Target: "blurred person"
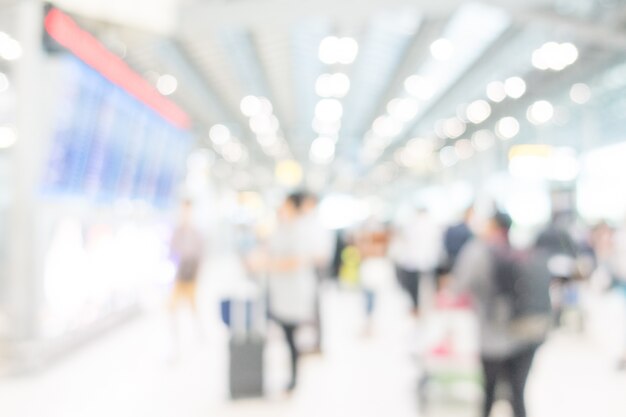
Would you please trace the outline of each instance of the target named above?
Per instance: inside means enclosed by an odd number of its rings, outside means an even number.
[[[615,231],[613,241],[614,248],[613,255],[614,286],[621,294],[625,304],[626,302],[626,218],[621,226]],[[621,370],[626,370],[626,347],[620,358],[618,364],[618,368]]]
[[[448,261],[449,268],[453,269],[455,263],[464,245],[472,239],[473,235],[470,225],[474,215],[474,209],[472,205],[464,211],[462,220],[459,222],[447,228],[444,234],[444,245]]]
[[[622,224],[621,227],[614,228],[605,222],[601,222],[592,229],[591,238],[591,245],[593,249],[596,260],[596,269],[593,275],[595,282],[599,288],[606,291],[613,290],[622,295],[626,303],[626,224]],[[626,351],[624,351],[618,361],[618,369],[622,370],[626,370]]]
[[[445,288],[450,278],[450,273],[454,267],[459,254],[466,243],[472,239],[473,235],[471,228],[471,224],[474,214],[474,208],[471,206],[464,211],[461,221],[448,227],[444,233],[444,246],[446,259],[438,271],[437,278],[437,289],[441,290]]]
[[[328,276],[330,272],[332,253],[333,255],[334,238],[332,232],[323,225],[318,210],[318,198],[315,194],[309,193],[304,193],[304,200],[302,206],[302,219],[310,244],[311,253],[313,260],[317,280],[316,299],[316,307],[314,323],[316,338],[314,350],[315,353],[321,353],[323,330],[321,313],[322,295],[322,288],[323,282]]]
[[[170,242],[170,257],[176,265],[175,281],[170,301],[174,338],[178,339],[178,329],[176,315],[181,306],[185,303],[189,306],[194,317],[199,335],[202,335],[203,331],[197,307],[197,282],[205,247],[203,236],[194,225],[192,220],[193,214],[193,203],[189,200],[184,200],[181,204],[179,221],[173,232]]]
[[[580,277],[579,269],[577,265],[580,251],[569,230],[571,213],[565,211],[561,212],[553,212],[551,220],[539,234],[536,240],[536,247],[540,248],[547,253],[550,258],[551,273],[553,278],[552,294],[553,298],[553,305],[555,316],[555,322],[559,326],[564,310],[567,299],[572,299],[571,295],[575,290],[575,286],[574,279]]]
[[[503,213],[496,213],[485,225],[479,236],[468,243],[461,252],[454,270],[456,290],[470,295],[479,320],[481,361],[483,366],[485,395],[482,416],[486,417],[490,415],[495,398],[496,386],[501,377],[507,380],[511,388],[511,402],[515,417],[526,417],[524,392],[528,375],[537,349],[543,343],[550,325],[549,273],[547,269],[547,257],[539,250],[523,258],[511,248],[508,236],[512,218]],[[521,265],[529,265],[527,270]]]
[[[376,298],[376,292],[383,284],[386,279],[393,276],[393,265],[387,256],[388,252],[390,238],[390,234],[386,225],[373,221],[369,221],[360,232],[357,244],[362,260],[360,267],[360,273],[363,291],[365,295],[367,323],[365,333],[367,335],[371,334],[372,326],[371,318],[375,308]]]
[[[302,324],[309,323],[314,319],[315,313],[316,288],[315,263],[311,248],[307,225],[303,220],[302,209],[305,197],[302,193],[295,193],[288,196],[279,209],[279,224],[269,243],[269,305],[271,318],[283,329],[290,354],[291,376],[286,389],[288,393],[293,391],[297,385],[298,367],[300,352],[296,342],[296,332]]]
[[[420,281],[422,277],[434,274],[441,261],[443,250],[443,238],[441,229],[425,208],[416,208],[408,219],[397,226],[392,239],[391,255],[395,265],[397,278],[401,286],[411,298],[412,313],[416,318],[419,314],[420,293]]]
[[[361,254],[358,246],[357,245],[357,235],[353,229],[345,234],[345,243],[340,253],[340,265],[338,273],[339,281],[344,287],[351,288],[357,287],[360,281],[360,276]]]

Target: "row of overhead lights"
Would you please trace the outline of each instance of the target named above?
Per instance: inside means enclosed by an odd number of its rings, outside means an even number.
[[[274,157],[284,156],[287,150],[287,146],[284,139],[280,133],[280,124],[278,119],[273,112],[273,106],[268,98],[250,95],[243,98],[240,103],[240,109],[243,115],[249,118],[249,127],[256,137],[257,141],[267,155]]]
[[[247,149],[245,147],[238,138],[234,137],[227,126],[220,124],[216,124],[211,127],[209,131],[209,138],[213,144],[213,148],[228,162],[233,163],[245,163],[249,157]]]
[[[343,72],[321,74],[316,81],[315,90],[320,99],[315,107],[315,116],[311,126],[318,136],[311,144],[309,157],[312,162],[322,165],[331,163],[334,159],[344,110],[340,100],[347,95],[351,88],[350,78]],[[348,65],[353,63],[358,55],[359,47],[357,41],[352,38],[346,37],[341,38],[333,36],[325,37],[320,43],[318,54],[320,61],[327,65]]]
[[[478,151],[484,151],[492,147],[495,143],[496,136],[502,140],[509,140],[518,135],[521,127],[519,122],[515,117],[508,116],[500,119],[495,123],[494,133],[488,129],[483,129],[475,132],[470,139],[457,139],[453,145],[443,146],[439,151],[439,157],[441,164],[445,167],[449,167],[464,159],[469,159]],[[408,142],[406,146],[398,150],[395,156],[396,162],[405,167],[413,167],[421,163],[427,162],[435,147],[433,141],[418,138]],[[527,120],[534,125],[542,125],[552,120],[555,114],[554,106],[548,101],[544,100],[538,100],[529,106],[526,113]],[[457,118],[444,120],[439,127],[446,134],[438,133],[439,139],[447,138],[455,139],[462,136],[465,131],[464,121]],[[590,88],[585,84],[579,83],[572,86],[570,90],[570,99],[577,104],[585,104],[590,98]],[[477,100],[473,103],[481,103],[481,100]],[[487,114],[486,105],[483,114]],[[466,108],[471,109],[472,105]]]
[[[534,51],[532,55],[532,63],[535,68],[542,70],[546,70],[561,71],[577,61],[579,55],[577,47],[573,44],[568,42],[564,43],[548,42]]]
[[[405,79],[404,88],[405,96],[392,99],[386,107],[387,113],[375,119],[370,130],[366,136],[365,147],[365,155],[366,159],[374,160],[383,153],[385,148],[390,144],[393,137],[401,133],[407,123],[414,119],[420,110],[423,102],[430,100],[436,92],[438,87],[433,80],[418,74],[413,74]],[[434,41],[430,46],[430,52],[433,58],[438,61],[447,61],[453,58],[455,53],[455,46],[451,41],[445,38],[441,38]]]
[[[494,145],[496,135],[503,140],[511,139],[518,135],[520,128],[520,123],[515,117],[502,117],[495,125],[495,135],[489,130],[485,129],[475,132],[471,139],[458,139],[455,144],[442,147],[439,151],[439,159],[443,166],[451,166],[461,160],[470,158],[475,152],[485,150]],[[487,120],[491,114],[491,107],[486,100],[478,100],[464,107],[464,111],[460,117],[439,121],[435,127],[435,132],[439,138],[445,138],[456,139],[463,135],[466,129],[466,122],[480,124]],[[568,43],[549,42],[533,52],[532,63],[537,69],[560,71],[573,64],[578,59],[578,51],[575,45]],[[526,83],[521,77],[511,77],[504,81],[495,81],[488,84],[486,90],[487,98],[496,104],[508,97],[514,99],[522,98],[526,91]],[[529,106],[526,113],[527,120],[534,125],[544,124],[553,119],[555,112],[554,106],[548,100],[538,100]],[[421,147],[421,159],[415,155],[420,155],[416,150],[414,139],[396,153],[396,161],[408,167],[425,160],[427,154],[425,148]],[[591,96],[590,88],[585,84],[580,83],[572,86],[569,93],[570,98],[574,103],[583,104],[587,102]]]
[[[390,137],[400,133],[406,122],[414,117],[420,109],[418,100],[425,101],[431,99],[437,88],[430,80],[416,74],[405,79],[404,87],[410,98],[396,99],[395,103],[404,103],[401,108],[391,104],[387,107],[388,115],[377,118],[366,138],[365,148],[366,156],[375,159],[382,154],[391,141]],[[578,58],[578,49],[571,43],[548,42],[533,52],[532,64],[538,69],[560,71],[573,64]],[[464,116],[439,122],[436,128],[441,137],[457,138],[463,135],[466,129],[466,122],[479,124],[487,120],[491,114],[491,106],[486,100],[478,100],[465,107]],[[525,81],[519,77],[511,77],[503,81],[495,81],[488,84],[486,90],[487,98],[494,103],[499,103],[508,97],[514,99],[522,98],[527,89]],[[547,122],[552,118],[554,110],[548,102],[540,101],[529,107],[527,116],[531,123],[540,124]],[[455,47],[449,40],[441,38],[431,44],[430,51],[435,59],[442,61],[452,59]],[[496,133],[503,139],[510,139],[519,133],[519,122],[511,117],[505,117],[496,123]],[[571,89],[570,96],[574,102],[581,104],[589,99],[589,89],[577,84]],[[468,149],[467,144],[472,142],[461,141],[459,147]],[[403,109],[395,113],[389,110],[394,107]],[[414,150],[407,150],[407,154],[415,154]],[[478,137],[486,137],[482,132]],[[444,154],[452,153],[448,149]],[[461,152],[463,156],[470,152]],[[406,161],[410,158],[399,158]],[[448,162],[452,158],[445,158]]]
[[[414,119],[420,110],[422,103],[431,99],[435,92],[436,88],[433,84],[433,82],[425,77],[416,74],[408,77],[404,83],[404,88],[408,96],[394,98],[386,106],[387,113],[375,119],[370,130],[366,136],[365,145],[366,158],[371,159],[375,159],[383,153],[385,148],[390,144],[393,137],[401,133],[407,123]]]

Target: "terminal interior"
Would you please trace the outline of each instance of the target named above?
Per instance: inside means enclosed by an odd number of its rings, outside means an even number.
[[[516,252],[531,253],[543,231],[559,226],[573,243],[561,243],[569,273],[554,273],[550,284],[551,328],[535,353],[525,389],[525,403],[529,417],[560,415],[618,417],[626,415],[626,41],[626,2],[622,0],[316,0],[0,0],[0,415],[10,417],[51,416],[381,416],[480,417],[484,400],[480,322],[474,301],[467,304],[456,290],[460,268],[452,268],[443,235],[473,207],[469,230],[478,242],[493,213],[506,213],[511,222],[508,238]],[[300,356],[296,368],[290,368],[290,329],[273,312],[273,283],[294,268],[273,266],[275,245],[286,254],[306,248],[315,285],[303,299],[315,304],[315,319],[298,321],[294,338]],[[174,253],[176,232],[181,223],[193,228],[199,262],[185,282],[182,262]],[[296,195],[314,203],[296,234],[283,234],[285,198]],[[397,254],[417,248],[409,264],[432,254],[436,262],[420,270],[415,288],[406,288]],[[491,417],[515,417],[512,384],[497,385]],[[298,311],[299,287],[286,295]],[[236,394],[255,379],[254,394]],[[297,386],[290,388],[290,369],[297,369]],[[384,246],[363,242],[385,235]],[[424,213],[430,224],[413,219]],[[243,345],[259,351],[242,353]]]

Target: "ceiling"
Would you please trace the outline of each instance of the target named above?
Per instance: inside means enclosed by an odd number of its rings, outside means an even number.
[[[172,74],[178,79],[178,89],[171,97],[191,114],[199,145],[212,149],[228,175],[234,171],[248,173],[238,180],[250,188],[270,180],[276,161],[287,158],[297,159],[306,169],[309,180],[325,186],[375,189],[383,184],[433,180],[450,174],[479,177],[488,168],[497,167],[511,142],[498,141],[487,150],[466,149],[475,131],[495,131],[498,119],[513,116],[522,124],[514,141],[562,143],[583,151],[599,140],[626,139],[626,132],[605,126],[625,126],[626,101],[622,98],[626,81],[620,70],[626,48],[626,6],[623,0],[547,0],[470,2],[466,1],[352,0],[165,0],[135,1],[58,0],[58,4],[75,13],[80,22],[148,79],[155,82],[160,74]],[[344,73],[350,81],[349,93],[339,99],[340,113],[330,105],[331,121],[313,126],[320,97],[316,91],[317,78],[326,73]],[[533,52],[549,41],[574,44],[578,52],[577,60],[562,71],[540,70],[532,65]],[[321,41],[330,36],[354,38],[359,46],[355,61],[347,64],[324,64],[318,55]],[[464,118],[459,112],[476,99],[490,103],[490,117],[478,123],[466,122],[460,135],[438,135],[444,120]],[[256,134],[268,126],[256,126],[240,109],[243,97],[263,97],[270,101],[274,135]],[[485,87],[493,81],[503,81],[514,76],[525,80],[525,92],[519,99],[488,100]],[[537,128],[526,121],[527,108],[537,100],[550,100],[556,112],[552,121]],[[573,103],[568,95],[572,85],[583,81],[592,88],[593,100],[583,106]],[[237,147],[212,142],[209,129],[217,124],[227,126]],[[325,162],[311,154],[312,148],[322,154],[329,149],[329,141],[315,141],[319,136],[330,137],[335,152]],[[406,79],[418,74],[428,85],[414,84],[413,95],[406,91]],[[450,41],[433,52],[433,42],[442,38]],[[447,159],[442,153],[458,152]]]

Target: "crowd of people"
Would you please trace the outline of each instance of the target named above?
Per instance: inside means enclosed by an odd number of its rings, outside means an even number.
[[[479,350],[476,355],[482,365],[484,397],[483,417],[489,417],[494,402],[497,383],[504,378],[510,387],[510,399],[515,417],[526,416],[524,394],[526,381],[536,352],[554,326],[558,326],[560,310],[563,306],[558,294],[584,280],[600,281],[604,288],[620,288],[626,297],[626,257],[620,255],[626,251],[626,229],[616,229],[605,223],[598,224],[586,233],[574,233],[572,215],[557,213],[532,244],[523,249],[511,245],[510,232],[513,223],[509,215],[494,209],[490,214],[478,216],[470,206],[460,215],[457,222],[442,226],[425,207],[416,207],[399,222],[386,222],[370,219],[347,230],[329,231],[322,226],[318,213],[316,196],[301,192],[288,195],[277,210],[277,221],[272,233],[260,239],[251,229],[240,234],[239,255],[250,275],[267,279],[268,316],[282,329],[290,358],[290,378],[285,391],[292,392],[298,384],[298,370],[301,351],[296,335],[302,325],[314,326],[317,330],[317,352],[322,349],[323,321],[320,315],[320,286],[327,282],[334,282],[338,288],[358,289],[363,291],[366,317],[371,318],[376,308],[376,296],[382,280],[395,276],[396,284],[404,293],[412,320],[419,322],[424,312],[424,300],[443,293],[468,300],[479,324]],[[181,224],[174,233],[171,246],[178,268],[172,300],[173,311],[185,300],[195,309],[195,282],[203,248],[202,240],[189,224],[190,202],[185,202]],[[427,281],[433,283],[434,292],[424,293],[422,289]],[[373,332],[369,320],[366,334]],[[626,364],[626,353],[620,365]]]

